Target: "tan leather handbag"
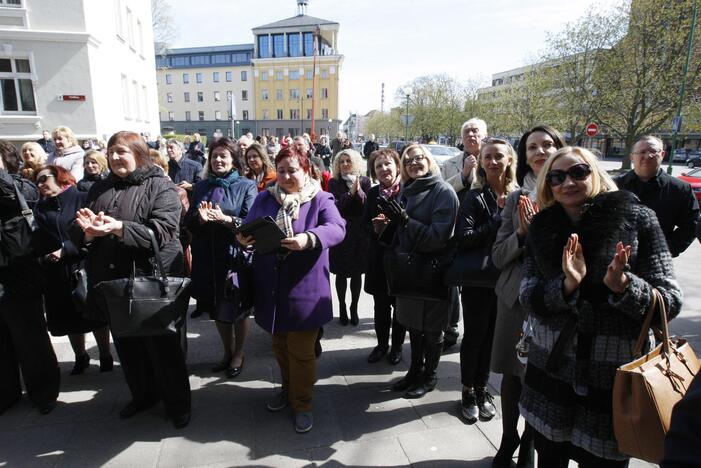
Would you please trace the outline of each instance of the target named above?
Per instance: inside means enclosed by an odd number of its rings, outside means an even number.
[[[661,294],[657,289],[653,289],[653,299],[634,350],[635,360],[620,367],[616,373],[613,391],[613,425],[620,452],[653,463],[659,463],[663,456],[665,435],[669,428],[673,406],[683,397],[700,366],[699,361],[691,346],[682,338],[670,339],[668,329],[666,307]],[[662,342],[648,353],[641,357],[642,348],[645,343],[656,310],[660,310]]]

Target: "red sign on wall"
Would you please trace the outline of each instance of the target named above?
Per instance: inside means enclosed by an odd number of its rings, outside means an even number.
[[[61,95],[59,100],[66,101],[86,101],[86,96],[84,95]]]
[[[598,134],[599,128],[597,124],[595,123],[590,123],[586,128],[586,132],[587,136],[592,137],[596,136]]]

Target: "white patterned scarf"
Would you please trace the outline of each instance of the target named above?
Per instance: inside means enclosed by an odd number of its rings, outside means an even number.
[[[267,189],[275,198],[280,205],[280,207],[275,220],[277,224],[287,237],[294,237],[294,232],[292,226],[292,221],[298,219],[301,205],[310,201],[321,189],[319,182],[308,176],[305,184],[300,191],[292,193],[287,193],[281,189],[277,183]]]

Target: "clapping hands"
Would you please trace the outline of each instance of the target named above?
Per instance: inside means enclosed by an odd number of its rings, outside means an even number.
[[[79,226],[84,232],[86,241],[90,242],[97,237],[103,237],[112,234],[122,238],[123,230],[123,223],[108,215],[101,211],[97,214],[88,208],[81,208],[76,214],[76,221]]]
[[[518,208],[519,226],[517,229],[517,233],[520,237],[524,237],[527,233],[532,219],[539,211],[538,205],[526,196],[521,195],[519,198]]]
[[[225,223],[233,223],[233,217],[225,215],[221,209],[220,205],[216,204],[214,206],[211,202],[203,201],[198,205],[198,212],[202,223],[212,222]]]

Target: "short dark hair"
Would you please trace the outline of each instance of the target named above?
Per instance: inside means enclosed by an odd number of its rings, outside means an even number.
[[[5,165],[5,169],[10,173],[14,174],[18,173],[20,160],[18,151],[14,144],[6,140],[0,140],[0,155]],[[12,161],[8,158],[12,157]]]
[[[143,139],[138,133],[130,131],[119,131],[111,136],[107,144],[107,152],[108,156],[112,152],[111,148],[116,145],[125,145],[134,154],[137,167],[149,167],[153,165],[149,154],[149,148]]]
[[[389,148],[384,148],[372,152],[369,157],[368,162],[369,171],[372,179],[377,179],[377,177],[374,166],[375,162],[378,158],[383,157],[391,158],[395,162],[397,169],[398,174],[400,170],[400,157],[398,152],[393,149]]]
[[[523,186],[524,180],[527,174],[532,171],[531,167],[527,164],[526,147],[528,137],[533,133],[538,132],[543,132],[547,134],[552,138],[557,149],[560,149],[567,146],[565,139],[559,131],[548,125],[539,125],[532,128],[523,134],[518,143],[517,152],[516,178],[519,185]]]
[[[222,138],[213,139],[209,142],[208,149],[209,157],[207,163],[209,172],[211,168],[212,155],[215,149],[220,148],[226,149],[232,156],[234,168],[240,173],[243,166],[243,162],[241,159],[236,141],[228,137],[220,137]]]
[[[279,151],[275,158],[276,167],[282,159],[288,158],[297,159],[299,163],[302,168],[307,174],[311,174],[311,164],[308,156],[306,152],[302,152],[298,150],[293,146],[289,146]]]

